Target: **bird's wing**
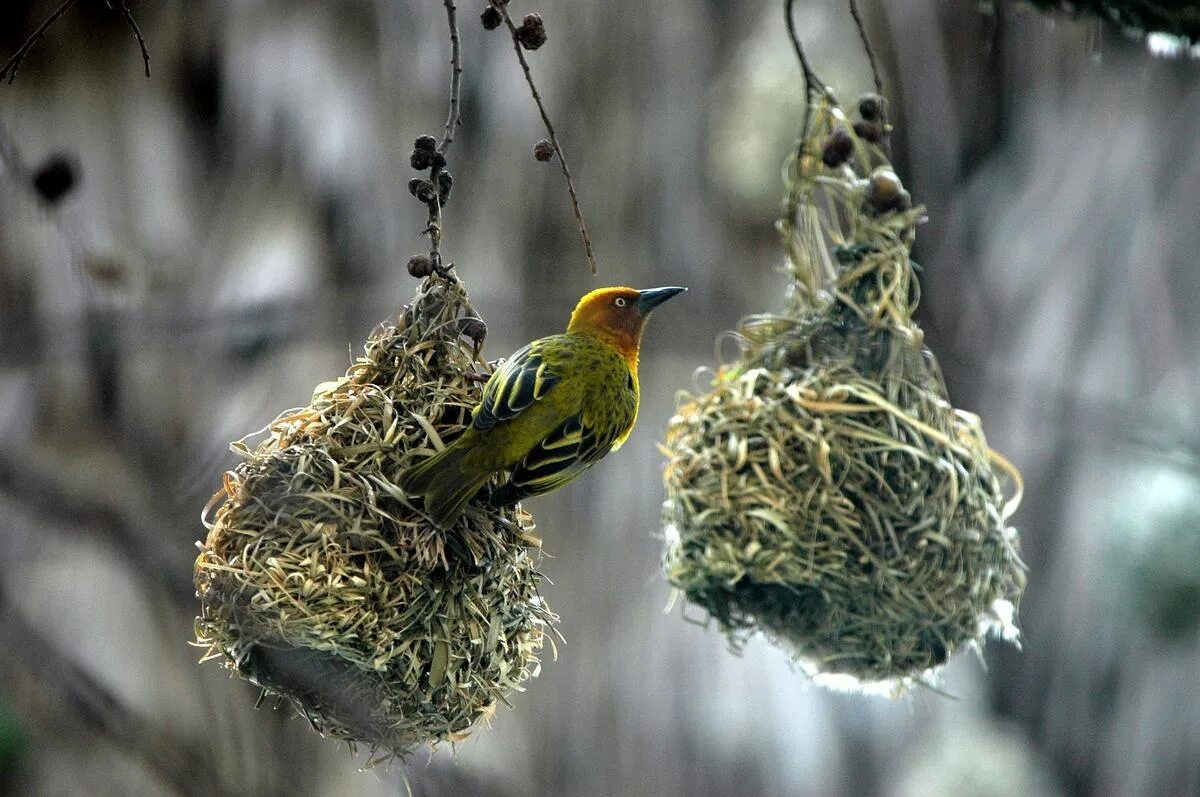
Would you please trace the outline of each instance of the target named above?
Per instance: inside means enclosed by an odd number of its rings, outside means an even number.
[[[487,431],[498,423],[511,420],[535,402],[549,393],[559,381],[559,377],[550,370],[540,354],[536,341],[518,350],[491,376],[484,389],[480,405],[475,412],[472,424],[476,431]]]
[[[601,434],[586,425],[579,415],[570,418],[554,430],[529,452],[514,469],[506,486],[514,500],[547,492],[562,486],[571,481],[611,450],[615,441],[612,434]]]

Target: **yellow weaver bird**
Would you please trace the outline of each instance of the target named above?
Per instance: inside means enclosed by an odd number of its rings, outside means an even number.
[[[599,459],[621,446],[634,426],[639,406],[638,356],[643,331],[649,312],[686,288],[665,287],[641,291],[625,287],[607,287],[589,292],[577,304],[565,333],[538,339],[515,352],[489,379],[467,430],[449,446],[406,471],[398,483],[409,496],[423,496],[425,512],[442,529],[453,523],[469,500],[476,496],[496,473],[508,472],[508,479],[487,498],[494,506],[503,506],[557,489],[578,477]]]

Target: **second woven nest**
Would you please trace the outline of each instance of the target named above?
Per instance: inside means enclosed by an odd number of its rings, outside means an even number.
[[[951,406],[935,360],[911,316],[919,293],[909,252],[922,208],[876,202],[882,181],[890,196],[902,188],[876,148],[854,137],[854,162],[832,167],[821,162],[822,142],[832,135],[854,136],[839,107],[826,97],[814,104],[809,139],[790,169],[791,213],[782,224],[789,255],[790,301],[783,314],[748,318],[739,328],[742,356],[717,371],[710,391],[684,397],[666,435],[665,569],[669,581],[710,616],[738,648],[757,630],[787,649],[805,669],[829,685],[894,691],[925,679],[958,649],[976,646],[991,631],[1015,640],[1014,610],[1025,582],[1016,533],[1006,522],[1016,503],[1005,499],[1001,478],[1016,471],[987,446],[978,417]]]

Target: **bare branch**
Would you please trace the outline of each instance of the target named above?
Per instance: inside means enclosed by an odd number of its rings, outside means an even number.
[[[491,5],[499,11],[510,32],[514,49],[531,92],[558,158],[570,198],[592,274],[598,273],[591,240],[587,230],[567,161],[541,97],[533,80],[528,63],[524,56],[517,29],[508,12],[506,3],[493,1]]]
[[[52,12],[13,54],[0,70],[0,82],[7,76],[9,84],[13,82],[20,65],[24,58],[32,48],[45,34],[48,29],[75,4],[78,0],[66,0],[53,12]]]
[[[123,17],[132,29],[138,42],[144,62],[144,69],[145,77],[149,78],[151,76],[150,65],[150,56],[144,39],[141,30],[127,5],[127,0],[120,0],[119,7],[115,8]],[[108,7],[113,8],[111,0]]]
[[[856,25],[871,68],[875,89],[880,98],[880,122],[882,129],[882,143],[885,154],[890,158],[890,142],[883,82],[875,54],[857,5],[857,0],[848,0],[850,11]]]
[[[50,14],[13,54],[0,70],[0,82],[6,77],[11,85],[23,60],[33,47],[45,34],[52,25],[76,4],[77,0],[64,0],[64,2]],[[132,29],[139,45],[144,63],[146,77],[150,78],[150,56],[142,33],[127,4],[127,0],[106,0],[106,4],[109,9],[121,14],[124,19]]]
[[[808,61],[796,31],[793,15],[795,0],[785,0],[784,12],[786,25],[789,37],[800,64],[805,82],[805,90],[806,102],[812,99],[814,95],[826,93],[827,89],[826,85],[815,73]]]
[[[447,16],[451,45],[451,82],[448,117],[446,123],[443,138],[438,148],[439,152],[445,154],[452,142],[456,130],[461,121],[459,110],[462,72],[459,34],[456,25],[456,9],[452,0],[444,0]]]
[[[445,153],[451,145],[457,127],[461,122],[459,110],[462,72],[460,42],[456,19],[456,8],[453,0],[442,0],[446,11],[451,47],[451,72],[449,109],[443,137],[436,151],[441,157],[434,161],[430,171],[429,180],[434,195],[427,203],[429,214],[426,230],[430,237],[431,244],[430,257],[434,270],[445,279],[449,276],[448,268],[442,264],[440,249],[442,237],[442,206],[440,185],[445,163]]]

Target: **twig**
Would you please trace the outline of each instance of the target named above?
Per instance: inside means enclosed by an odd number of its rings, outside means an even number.
[[[856,25],[871,68],[875,89],[880,98],[880,122],[882,129],[882,141],[884,153],[890,159],[890,141],[886,110],[886,103],[884,99],[884,86],[874,50],[869,39],[866,28],[857,6],[857,0],[848,0],[850,12]]]
[[[22,61],[37,41],[41,39],[49,28],[75,4],[78,0],[66,0],[53,12],[52,12],[13,54],[0,70],[0,82],[7,76],[11,85]]]
[[[793,8],[796,0],[785,0],[785,20],[788,34],[800,64],[805,81],[805,89],[806,101],[812,99],[814,95],[827,93],[827,87],[820,79],[810,65],[804,52],[795,28],[793,16]]]
[[[438,151],[445,154],[452,142],[457,127],[461,122],[459,108],[462,71],[459,35],[456,24],[456,9],[452,0],[443,0],[446,8],[451,44],[451,63],[452,67],[449,109],[443,138],[438,147]]]
[[[442,235],[442,208],[440,186],[440,180],[444,167],[444,156],[451,144],[457,127],[461,121],[459,111],[462,72],[460,43],[456,19],[456,8],[453,0],[442,0],[446,11],[451,47],[451,72],[449,109],[443,137],[437,149],[443,157],[435,162],[430,171],[429,180],[433,188],[434,195],[428,203],[429,217],[426,230],[431,240],[430,258],[436,273],[445,278],[449,278],[449,269],[442,264],[440,250]]]
[[[75,5],[78,0],[65,0],[62,4],[48,16],[14,53],[0,70],[0,82],[6,77],[11,85],[23,60],[32,48],[45,34],[48,29],[52,25]],[[109,9],[120,14],[132,29],[139,45],[143,59],[146,77],[150,78],[150,56],[142,33],[125,0],[106,0],[106,4]]]
[[[505,2],[493,2],[492,4],[500,13],[510,32],[514,49],[557,156],[572,204],[574,213],[585,249],[592,275],[598,272],[590,237],[588,233],[566,158],[540,95],[533,80],[528,63],[524,56],[518,35],[518,31],[509,14]]]
[[[123,17],[132,29],[138,42],[144,62],[144,73],[147,78],[151,77],[150,64],[150,56],[144,39],[142,33],[127,4],[127,0],[120,0],[119,7],[114,8],[111,0],[108,1],[108,7],[121,13]]]
[[[883,96],[883,83],[873,48],[871,44],[862,18],[858,9],[856,0],[848,0],[850,11],[858,30],[865,51],[869,61],[876,91],[879,95]]]
[[[784,10],[786,29],[801,68],[804,85],[804,104],[801,121],[793,156],[794,168],[800,168],[808,135],[812,102],[816,96],[828,94],[828,88],[819,78],[809,63],[796,31],[793,15],[795,0],[784,0]],[[800,198],[798,181],[789,187],[785,209],[785,217],[780,221],[789,232],[795,229]]]

